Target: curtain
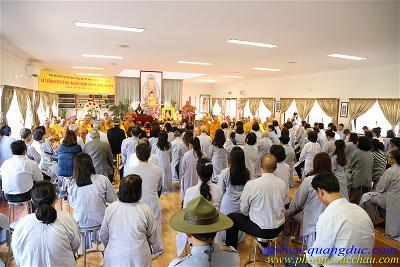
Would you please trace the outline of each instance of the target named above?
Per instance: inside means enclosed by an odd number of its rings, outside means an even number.
[[[298,109],[299,117],[303,120],[305,120],[309,114],[315,102],[315,99],[307,98],[299,98],[295,99],[296,103],[297,111]]]
[[[213,112],[214,114],[214,108],[216,101],[217,103],[217,98],[212,98],[211,103],[211,109]]]
[[[19,88],[15,88],[15,91],[17,99],[18,106],[20,110],[23,120],[23,125],[25,125],[27,108],[27,94],[28,90],[27,89]]]
[[[12,100],[13,98],[14,88],[10,86],[3,86],[2,91],[1,101],[0,120],[0,124],[3,125],[7,125],[8,123],[6,115],[11,105]]]
[[[243,116],[244,108],[246,106],[248,99],[246,98],[241,98],[239,104],[240,111]]]
[[[33,119],[35,115],[36,112],[34,112],[34,94],[33,90],[27,90],[27,97],[29,97],[30,102],[31,118],[32,125],[31,126],[35,125],[33,123]]]
[[[379,99],[378,102],[381,109],[385,117],[389,122],[392,126],[392,130],[394,130],[395,126],[400,123],[400,99]]]
[[[250,98],[249,101],[249,105],[250,111],[253,116],[256,116],[257,110],[258,112],[260,102],[260,98]]]
[[[136,103],[138,100],[140,96],[140,79],[138,78],[122,77],[116,77],[116,103],[118,104],[120,101],[126,103]]]
[[[376,100],[377,99],[366,99],[356,98],[353,98],[349,99],[349,124],[351,129],[352,127],[352,121],[365,113],[375,104]]]
[[[290,106],[294,100],[295,99],[287,98],[280,98],[280,113],[282,114],[287,111]]]
[[[33,102],[31,99],[32,111],[32,126],[37,127],[35,126],[39,126],[40,123],[38,114],[38,110],[40,103],[40,92],[36,91],[33,93],[32,91],[32,95],[34,95]]]
[[[181,105],[181,93],[183,81],[181,80],[170,80],[164,79],[163,82],[162,88],[162,92],[161,96],[164,101],[164,103],[166,102],[171,104],[175,109],[179,110]]]
[[[217,102],[221,109],[221,113],[224,114],[225,114],[225,108],[223,104],[223,98],[217,98],[217,100],[216,98]]]
[[[49,97],[49,109],[50,111],[49,118],[52,118],[54,114],[53,110],[53,106],[55,105],[57,110],[58,108],[58,104],[59,98],[58,94],[50,94]]]
[[[336,125],[338,122],[339,103],[339,99],[333,98],[324,98],[322,99],[317,99],[317,103],[319,104],[321,108],[328,116],[332,117],[332,122]]]
[[[262,98],[262,101],[266,108],[272,113],[274,112],[274,99],[272,98]]]

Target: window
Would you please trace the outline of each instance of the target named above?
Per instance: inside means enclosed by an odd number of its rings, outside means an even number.
[[[363,133],[362,128],[364,126],[368,126],[369,130],[376,127],[380,127],[381,129],[381,135],[385,137],[386,136],[386,132],[392,128],[390,123],[388,122],[383,113],[377,101],[367,112],[356,119],[356,125],[354,125],[354,120],[352,123],[353,125],[356,133]],[[397,125],[394,132],[397,134],[399,133],[399,125]]]
[[[267,121],[267,118],[270,117],[272,112],[269,110],[267,108],[264,104],[263,101],[260,101],[259,108],[257,114],[260,119],[261,122]]]
[[[11,136],[16,139],[20,139],[20,134],[19,136],[20,130],[24,127],[23,124],[23,119],[18,105],[17,98],[15,92],[14,92],[11,104],[9,109],[6,115],[8,123],[8,125],[11,129]]]
[[[332,122],[332,118],[326,115],[326,114],[321,108],[317,101],[315,101],[314,105],[308,117],[308,120],[311,125],[313,125],[315,121],[316,122],[320,122],[324,123],[325,127],[327,127],[327,123],[328,124]]]
[[[294,112],[298,112],[297,109],[295,101],[295,99],[291,104],[288,109],[285,113],[282,114],[285,116],[281,116],[281,123],[285,123],[287,120],[292,118]],[[300,115],[299,118],[301,120],[303,120],[303,118],[300,118]]]
[[[226,115],[231,117],[232,118],[237,116],[237,99],[225,99],[225,111]]]
[[[217,101],[216,101],[213,107],[213,115],[218,115],[216,116],[220,115],[220,114],[222,110],[222,109],[219,105]]]

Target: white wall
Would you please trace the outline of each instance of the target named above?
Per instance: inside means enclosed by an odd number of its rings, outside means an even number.
[[[340,98],[343,101],[348,101],[349,98],[400,98],[399,71],[399,65],[387,65],[389,66],[372,67],[339,71],[324,72],[304,75],[291,76],[275,78],[268,78],[238,81],[228,83],[214,84],[210,84],[206,87],[201,84],[192,83],[186,86],[184,82],[184,95],[193,97],[203,93],[209,94],[213,97],[233,97],[237,98],[254,97],[272,97],[278,99],[282,97],[294,98],[299,97],[315,98],[328,97]],[[348,119],[339,118],[339,121],[347,125]]]
[[[1,59],[0,57],[1,63],[1,76],[0,85],[8,85],[37,90],[38,88],[38,77],[26,77],[26,65],[29,63],[23,59],[16,56],[1,49]]]

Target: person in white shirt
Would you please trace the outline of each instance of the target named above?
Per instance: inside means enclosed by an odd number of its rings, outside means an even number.
[[[306,260],[311,264],[300,264],[294,265],[296,260],[292,259],[292,263],[284,266],[319,266],[322,264],[324,266],[351,267],[372,266],[371,261],[372,249],[374,248],[375,236],[374,228],[371,220],[366,212],[359,206],[351,203],[339,193],[340,187],[338,180],[332,172],[327,172],[316,175],[313,179],[312,186],[317,193],[319,199],[323,204],[327,206],[323,213],[319,216],[316,228],[316,239],[313,245],[307,249]],[[324,251],[320,254],[316,251]],[[353,251],[348,254],[349,249]]]
[[[173,180],[178,181],[179,179],[179,175],[180,151],[179,149],[181,145],[184,145],[183,138],[182,140],[181,132],[178,130],[174,132],[174,139],[171,143],[171,162],[172,178]]]
[[[24,141],[27,147],[27,151],[26,156],[30,159],[34,161],[38,164],[40,163],[41,157],[38,151],[31,145],[33,141],[32,134],[31,130],[27,128],[23,128],[20,132],[21,139]]]
[[[344,124],[340,123],[341,124],[338,124],[337,128],[336,133],[339,137],[339,139],[344,140],[345,140],[346,136],[344,132]]]
[[[332,130],[328,130],[325,132],[327,140],[324,144],[324,145],[321,150],[321,152],[325,152],[326,153],[330,156],[332,156],[335,151],[335,134]]]
[[[252,128],[251,132],[255,133],[257,138],[256,142],[257,144],[261,141],[262,137],[262,133],[260,129],[260,126],[258,122],[254,122],[252,126]]]
[[[210,150],[211,144],[212,146],[212,141],[211,137],[207,135],[207,127],[204,125],[200,127],[201,134],[198,136],[197,137],[199,138],[200,142],[201,149],[204,155],[207,156]]]
[[[17,224],[13,233],[11,245],[15,262],[17,266],[76,266],[76,262],[74,254],[78,249],[80,244],[80,235],[77,223],[74,220],[71,215],[63,211],[57,211],[54,207],[54,203],[57,199],[54,185],[47,181],[37,182],[32,189],[32,201],[36,209],[34,213],[24,216]]]
[[[93,129],[97,129],[99,132],[100,137],[100,141],[106,142],[109,143],[108,139],[107,134],[101,131],[100,130],[101,125],[99,121],[94,121],[93,124]],[[93,140],[89,133],[88,135],[87,133],[85,140],[85,144]]]
[[[140,162],[135,152],[129,156],[129,161],[125,164],[124,169],[124,175],[122,176],[126,176],[125,172],[127,168],[128,169],[137,166],[141,163]],[[148,158],[148,162],[156,166],[160,167],[160,165],[157,158],[155,154],[151,154],[149,160]],[[147,138],[141,138],[143,139],[139,139],[138,144],[139,145],[143,143],[144,143],[150,146],[149,142]],[[136,146],[135,151],[137,147],[138,146]]]
[[[285,151],[286,158],[285,158],[284,162],[288,164],[289,166],[290,173],[289,178],[289,187],[293,187],[294,183],[293,175],[294,165],[295,161],[296,163],[296,158],[294,150],[292,146],[288,144],[290,140],[291,139],[287,136],[281,136],[280,140],[283,147]]]
[[[234,226],[226,231],[226,245],[230,246],[237,247],[239,230],[256,237],[267,238],[274,238],[282,231],[285,220],[285,205],[289,192],[288,186],[280,179],[272,174],[276,171],[277,162],[276,157],[270,154],[265,156],[262,161],[262,167],[263,173],[261,177],[251,181],[247,182],[243,190],[240,200],[240,207],[241,213],[232,213],[228,215],[234,223]]]
[[[228,154],[227,150],[223,148],[224,145],[226,141],[224,133],[222,129],[217,129],[214,139],[213,143],[208,154],[213,166],[213,182],[218,183],[217,178],[220,173],[224,169],[228,166]]]
[[[162,183],[162,191],[163,193],[167,193],[171,192],[172,188],[172,176],[171,163],[170,165],[171,159],[171,146],[169,142],[168,141],[168,134],[166,131],[162,130],[159,134],[158,138],[157,143],[152,145],[152,151],[156,156],[160,165],[160,167],[162,171],[163,176]]]
[[[272,124],[273,124],[278,140],[281,136],[281,128],[280,130],[278,121],[274,120]]]
[[[277,161],[277,167],[273,174],[277,177],[281,179],[287,186],[289,189],[289,184],[291,173],[289,165],[286,163],[284,161],[286,157],[284,148],[280,145],[273,145],[271,148],[270,153],[276,157]],[[286,203],[285,203],[288,208],[290,202],[290,198],[288,194],[288,197]]]
[[[27,149],[25,142],[21,140],[11,143],[11,148],[13,156],[5,161],[0,168],[0,175],[2,178],[2,188],[5,194],[6,199],[11,202],[18,202],[27,201],[31,199],[30,191],[32,188],[34,182],[43,180],[43,175],[36,162],[29,159],[25,156]]]
[[[249,132],[246,137],[245,141],[246,143],[244,147],[243,146],[243,150],[245,154],[245,161],[246,167],[250,172],[250,177],[251,179],[255,177],[255,165],[257,160],[258,154],[258,150],[256,144],[256,140],[257,140],[256,136],[254,132]]]
[[[11,128],[8,126],[2,126],[0,130],[0,166],[2,165],[4,161],[12,157],[12,152],[10,147],[11,143],[15,141],[15,139],[11,137],[10,138],[11,132]]]
[[[318,135],[316,132],[310,132],[308,135],[308,140],[309,142],[305,144],[300,154],[299,160],[300,164],[298,164],[295,168],[296,172],[301,180],[303,175],[305,176],[309,175],[312,171],[313,161],[315,155],[321,152],[321,146],[317,143]],[[301,169],[303,166],[304,166],[304,168],[302,172]]]
[[[159,195],[161,194],[162,184],[162,180],[163,176],[160,167],[150,163],[149,160],[151,152],[151,148],[148,143],[140,143],[136,148],[136,155],[139,161],[139,164],[133,167],[127,168],[125,171],[125,176],[133,174],[140,176],[142,179],[142,196],[140,201],[150,206],[151,210],[153,211],[155,228],[157,238],[158,242],[156,242],[157,246],[152,246],[152,254],[157,256],[163,253],[162,226],[162,210],[160,204]]]
[[[127,132],[127,134],[128,138],[127,138],[122,141],[121,148],[121,161],[124,166],[128,161],[129,163],[129,157],[133,154],[135,153],[136,147],[138,145],[139,141],[139,137],[141,132],[139,128],[140,127],[130,127]]]

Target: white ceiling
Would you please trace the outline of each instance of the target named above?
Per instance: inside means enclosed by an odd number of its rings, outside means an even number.
[[[11,50],[35,62],[38,66],[60,71],[78,73],[72,66],[92,66],[105,67],[100,71],[88,71],[88,73],[99,73],[107,75],[116,75],[124,69],[200,73],[208,75],[192,79],[214,79],[220,82],[235,80],[231,78],[222,78],[221,75],[235,75],[242,76],[246,79],[292,75],[373,66],[399,64],[399,1],[329,1],[309,2],[299,1],[251,2],[247,1],[215,2],[127,2],[97,1],[77,2],[1,1],[1,15],[2,47],[6,50]],[[143,33],[123,32],[75,27],[73,21],[146,28]],[[230,44],[225,42],[233,38],[280,45],[271,49]],[[367,60],[357,61],[329,58],[326,54],[338,53],[366,57]],[[124,56],[122,60],[86,58],[81,57],[82,53]],[[177,60],[211,62],[211,66],[188,65],[178,64]],[[266,67],[282,69],[281,73],[252,70],[251,67]],[[128,44],[131,48],[119,48],[120,44]],[[298,62],[294,64],[287,63],[291,61]]]

